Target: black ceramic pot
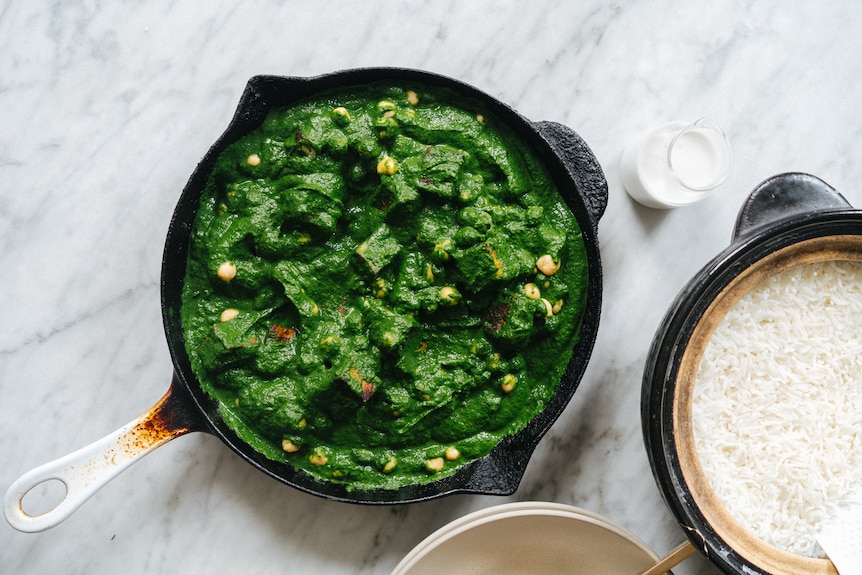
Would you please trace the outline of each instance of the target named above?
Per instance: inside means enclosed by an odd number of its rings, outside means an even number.
[[[644,440],[654,475],[667,504],[691,542],[726,574],[822,574],[837,573],[829,560],[806,558],[777,549],[751,534],[726,511],[703,475],[692,437],[691,404],[696,373],[704,350],[713,332],[729,309],[744,295],[767,277],[801,264],[830,260],[862,260],[862,212],[853,209],[843,197],[825,182],[807,174],[791,173],[776,176],[760,184],[749,196],[740,211],[730,246],[708,263],[681,291],[667,312],[653,340],[644,372],[641,403]]]
[[[158,404],[140,418],[100,442],[100,449],[91,447],[25,475],[12,486],[6,496],[5,509],[8,521],[21,530],[36,531],[50,527],[63,520],[98,487],[144,454],[175,437],[195,430],[215,435],[259,471],[303,491],[338,501],[378,504],[420,501],[453,493],[509,494],[516,490],[536,444],[562,412],[575,391],[584,372],[596,338],[601,310],[602,273],[596,228],[606,206],[609,191],[599,163],[583,140],[569,128],[553,122],[531,122],[495,98],[459,81],[423,71],[389,68],[349,70],[311,78],[260,76],[250,79],[231,124],[200,162],[183,191],[170,224],[164,252],[161,287],[164,326],[175,370],[170,389]],[[520,432],[503,440],[486,456],[466,466],[453,475],[431,483],[408,485],[396,490],[351,490],[338,483],[321,482],[289,465],[268,460],[236,436],[220,416],[215,402],[203,391],[191,369],[184,346],[179,314],[190,232],[202,192],[218,155],[231,143],[260,125],[270,110],[287,106],[330,89],[364,85],[375,82],[386,82],[408,86],[419,84],[454,92],[458,97],[477,103],[521,138],[541,159],[581,227],[589,262],[588,297],[579,339],[558,390],[542,412]],[[19,500],[31,486],[52,478],[65,482],[70,494],[53,510],[44,516],[32,517],[22,511]],[[68,469],[70,458],[89,461],[100,458],[106,447],[121,455],[82,478],[72,477]]]

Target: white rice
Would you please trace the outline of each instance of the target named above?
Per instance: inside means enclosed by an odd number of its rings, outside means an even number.
[[[704,472],[720,501],[735,518],[762,539],[779,548],[812,558],[825,556],[813,537],[821,521],[828,517],[856,485],[862,484],[862,262],[835,261],[802,265],[769,278],[743,297],[729,312],[708,343],[696,379],[692,406],[694,441]]]

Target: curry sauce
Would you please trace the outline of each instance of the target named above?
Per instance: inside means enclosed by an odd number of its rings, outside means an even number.
[[[543,409],[556,390],[577,339],[586,299],[587,258],[579,227],[536,155],[486,111],[447,93],[420,86],[375,85],[329,93],[270,113],[260,127],[227,147],[218,158],[202,197],[192,235],[181,304],[186,347],[195,373],[205,391],[219,401],[222,416],[240,437],[270,459],[284,461],[319,478],[362,489],[389,488],[435,480],[488,453],[501,439],[520,430]]]

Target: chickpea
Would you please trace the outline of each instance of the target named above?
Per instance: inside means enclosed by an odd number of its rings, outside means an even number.
[[[290,453],[294,453],[299,451],[300,447],[288,439],[282,439],[282,448],[285,452]]]
[[[375,294],[376,299],[382,299],[387,296],[388,290],[388,286],[386,280],[379,278],[374,282]]]
[[[547,276],[553,276],[559,269],[561,264],[559,262],[555,263],[551,255],[546,254],[537,259],[536,265],[537,269]]]
[[[428,471],[437,472],[441,471],[444,468],[445,462],[443,457],[439,457],[426,460],[426,468]]]
[[[252,154],[248,156],[246,161],[249,166],[255,167],[261,164],[261,159],[258,154]]]
[[[550,317],[554,315],[553,308],[552,304],[546,299],[544,298],[540,298],[545,307],[546,311],[546,317]]]
[[[396,159],[389,156],[385,156],[378,162],[377,167],[377,173],[381,175],[393,175],[397,172],[398,168],[398,163]]]
[[[553,313],[555,314],[559,313],[564,303],[562,299],[559,299],[553,304],[552,309]]]
[[[449,461],[453,461],[457,460],[460,456],[460,451],[453,446],[448,446],[445,451],[445,458]]]
[[[527,283],[524,287],[524,292],[526,296],[532,299],[538,299],[541,297],[541,293],[537,285],[531,282],[532,283]]]
[[[453,287],[449,286],[445,286],[440,289],[439,294],[440,299],[445,303],[453,306],[458,304],[461,298],[461,294]]]
[[[380,100],[377,105],[378,109],[382,111],[395,110],[396,108],[395,104],[391,101],[387,100]]]
[[[412,90],[408,90],[406,93],[406,98],[409,104],[413,105],[414,106],[418,104],[419,100],[418,96],[416,92]]]
[[[351,119],[350,115],[348,111],[345,107],[340,106],[332,109],[333,119],[338,123],[342,125],[348,123]]]
[[[445,238],[436,243],[432,252],[434,257],[441,261],[448,261],[450,257],[449,252],[452,246],[452,242],[450,238]]]
[[[328,462],[328,458],[320,450],[316,450],[309,458],[309,462],[316,466],[323,466]]]
[[[326,351],[330,351],[334,350],[338,348],[341,342],[340,338],[333,335],[329,335],[320,340],[320,347]]]
[[[393,456],[389,458],[389,459],[382,469],[383,473],[390,473],[395,467],[397,463],[397,459]]]
[[[483,125],[487,122],[482,114],[477,114],[476,117],[477,121],[481,124]]]
[[[225,322],[230,321],[236,318],[239,314],[239,310],[232,308],[227,308],[221,313],[220,318],[220,322]]]
[[[225,262],[220,264],[217,270],[217,275],[222,281],[226,282],[230,282],[236,276],[237,270],[236,266],[230,262]]]
[[[503,392],[507,394],[511,392],[515,387],[517,380],[516,376],[512,374],[506,374],[502,379],[501,384],[501,388]]]

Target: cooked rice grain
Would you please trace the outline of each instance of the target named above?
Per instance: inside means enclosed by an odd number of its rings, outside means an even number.
[[[814,537],[819,523],[830,515],[854,485],[862,483],[862,262],[835,261],[801,265],[771,277],[743,297],[728,313],[708,343],[698,371],[692,405],[694,440],[704,472],[720,501],[735,518],[762,539],[779,548],[810,557],[824,556]]]

